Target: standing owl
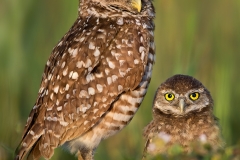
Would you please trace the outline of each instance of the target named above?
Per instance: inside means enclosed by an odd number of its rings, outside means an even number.
[[[196,141],[203,143],[208,143],[213,150],[217,150],[223,148],[224,143],[221,137],[221,132],[218,123],[217,118],[213,114],[213,100],[211,96],[209,91],[204,87],[202,83],[192,77],[184,75],[175,75],[168,79],[163,83],[161,84],[156,93],[153,105],[153,120],[145,127],[144,136],[147,140],[146,145],[144,151],[152,155],[166,152],[168,148],[175,144],[181,145],[186,152],[191,151],[191,144]],[[166,143],[162,146],[158,146],[159,139]]]
[[[64,145],[73,153],[77,153],[79,159],[92,160],[94,151],[102,140],[118,132],[129,123],[138,109],[146,93],[151,78],[152,68],[154,61],[154,39],[153,35],[154,27],[154,11],[152,0],[81,0],[79,7],[79,16],[73,25],[53,50],[45,68],[37,100],[29,116],[26,124],[21,142],[16,152],[16,160],[22,160],[28,152],[28,157],[35,159],[42,157],[49,159],[53,156],[55,148]]]

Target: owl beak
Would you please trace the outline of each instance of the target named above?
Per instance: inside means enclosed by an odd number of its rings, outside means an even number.
[[[132,3],[132,7],[136,9],[137,9],[138,13],[139,12],[141,11],[142,3],[141,5],[141,0],[132,0],[131,3]]]
[[[185,100],[184,99],[180,99],[179,102],[179,106],[181,114],[182,113],[184,112],[185,104]]]

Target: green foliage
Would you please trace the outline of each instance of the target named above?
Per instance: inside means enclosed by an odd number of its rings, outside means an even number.
[[[200,143],[195,143],[194,145],[193,143],[192,149],[193,150],[188,153],[185,153],[182,147],[178,145],[174,145],[168,149],[168,150],[165,154],[147,155],[148,156],[144,159],[147,160],[180,160],[178,159],[185,160],[236,160],[240,159],[240,146],[228,147],[223,150],[216,151],[212,151],[210,147],[207,145],[206,144],[204,145]]]
[[[155,34],[156,48],[156,61],[153,72],[152,80],[147,94],[142,105],[130,124],[121,132],[103,142],[96,151],[95,159],[109,159],[126,160],[141,159],[144,143],[142,136],[143,127],[151,120],[151,110],[154,94],[159,84],[169,77],[176,73],[187,74],[193,76],[200,80],[210,91],[215,101],[214,111],[216,115],[220,120],[223,132],[223,136],[226,140],[228,146],[235,145],[240,138],[240,129],[239,125],[240,117],[240,87],[239,82],[240,76],[239,72],[240,64],[240,0],[186,0],[182,1],[176,0],[155,0],[156,16],[155,22],[156,26]],[[60,39],[68,30],[73,23],[77,15],[78,0],[70,1],[63,0],[53,1],[44,0],[40,1],[24,0],[26,1],[8,0],[4,1],[0,0],[0,94],[0,159],[3,160],[13,159],[13,154],[19,142],[22,135],[23,129],[29,113],[35,102],[44,66],[50,54],[52,49]],[[62,159],[74,159],[74,157],[61,149],[56,150],[53,160]],[[231,155],[235,150],[230,147],[225,150],[224,154]],[[214,157],[222,156],[222,152],[213,156]],[[173,154],[180,152],[173,150]]]

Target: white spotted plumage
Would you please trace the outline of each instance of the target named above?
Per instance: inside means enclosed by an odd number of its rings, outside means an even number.
[[[154,43],[153,34],[154,26],[153,21],[154,15],[154,11],[151,0],[142,1],[142,10],[139,12],[126,1],[117,2],[117,1],[84,0],[80,3],[79,16],[72,27],[54,49],[46,65],[43,76],[38,98],[35,105],[30,114],[25,128],[23,138],[20,144],[16,159],[22,159],[31,148],[30,155],[37,159],[41,156],[47,159],[51,158],[56,147],[63,145],[67,146],[71,152],[78,152],[79,158],[90,160],[93,158],[93,152],[102,140],[116,133],[130,122],[140,105],[146,93],[151,76],[152,68],[154,61]],[[115,5],[119,6],[116,9],[111,7]],[[125,9],[118,9],[122,7]]]

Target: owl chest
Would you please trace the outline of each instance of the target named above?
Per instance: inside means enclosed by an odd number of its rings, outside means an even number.
[[[177,122],[173,124],[166,124],[160,127],[160,132],[163,132],[169,135],[170,143],[176,143],[184,145],[182,146],[186,146],[190,143],[194,141],[200,141],[205,142],[209,140],[209,137],[212,137],[209,134],[210,129],[212,126],[208,124],[201,123],[201,121],[200,121],[197,123],[188,123],[187,121],[183,123],[179,122]]]

